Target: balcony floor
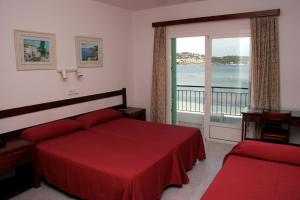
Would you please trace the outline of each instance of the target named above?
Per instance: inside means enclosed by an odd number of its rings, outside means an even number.
[[[199,128],[202,130],[203,130],[204,117],[204,113],[197,112],[181,111],[177,111],[177,117],[178,121],[177,124],[187,126]],[[211,116],[211,122],[219,123],[223,123],[233,125],[241,126],[241,117],[239,116],[234,116],[226,115],[216,114]]]
[[[235,125],[239,125],[240,127],[241,123],[241,116],[237,116],[223,115],[212,115],[211,118],[211,122],[223,123],[228,124]]]

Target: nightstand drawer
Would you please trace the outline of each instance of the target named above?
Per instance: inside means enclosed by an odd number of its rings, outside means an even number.
[[[18,166],[26,163],[31,161],[32,159],[32,155],[31,150],[25,149],[27,150],[23,150],[17,151],[4,157],[0,158],[0,171],[4,171],[9,170]]]
[[[122,110],[125,116],[126,117],[132,119],[141,120],[145,121],[146,119],[146,110],[142,108],[128,107],[129,108],[125,109]]]
[[[145,111],[140,111],[142,112],[133,113],[130,115],[128,115],[128,118],[137,119],[137,120],[141,120],[145,121],[146,115]]]
[[[34,186],[34,173],[32,153],[35,144],[21,139],[16,137],[16,139],[8,141],[4,147],[0,148],[0,192],[0,199],[7,199]]]

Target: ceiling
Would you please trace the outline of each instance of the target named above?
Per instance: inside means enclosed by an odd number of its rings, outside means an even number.
[[[97,1],[109,4],[115,6],[130,10],[137,11],[135,10],[140,10],[152,8],[166,6],[184,3],[190,2],[201,1],[205,1],[203,0],[94,0]]]

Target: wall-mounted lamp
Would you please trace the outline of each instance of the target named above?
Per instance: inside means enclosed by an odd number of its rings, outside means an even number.
[[[61,70],[60,72],[62,76],[63,79],[67,79],[68,78],[66,70]]]
[[[77,68],[75,69],[69,69],[57,70],[58,73],[61,73],[62,78],[65,80],[68,78],[68,73],[75,72],[78,79],[79,78],[83,76],[83,75],[81,71]]]
[[[75,72],[76,72],[77,78],[79,78],[83,76],[82,72],[77,68]]]

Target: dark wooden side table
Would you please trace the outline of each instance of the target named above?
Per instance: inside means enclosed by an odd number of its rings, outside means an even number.
[[[243,112],[242,113],[242,140],[249,139],[248,137],[247,139],[247,127],[249,123],[249,122],[253,122],[259,125],[262,123],[262,114],[263,110],[257,109],[253,109],[249,108]],[[291,126],[295,126],[300,127],[300,111],[291,111],[282,110],[278,111],[275,112],[279,112],[284,113],[291,112],[291,116],[290,123]],[[267,111],[269,111],[268,109]]]
[[[129,107],[126,109],[122,109],[122,111],[127,118],[139,120],[146,121],[146,109],[143,108]]]
[[[0,199],[7,199],[28,189],[34,186],[34,174],[32,154],[33,152],[34,144],[21,139],[17,139],[12,141],[8,141],[6,145],[0,149]]]

